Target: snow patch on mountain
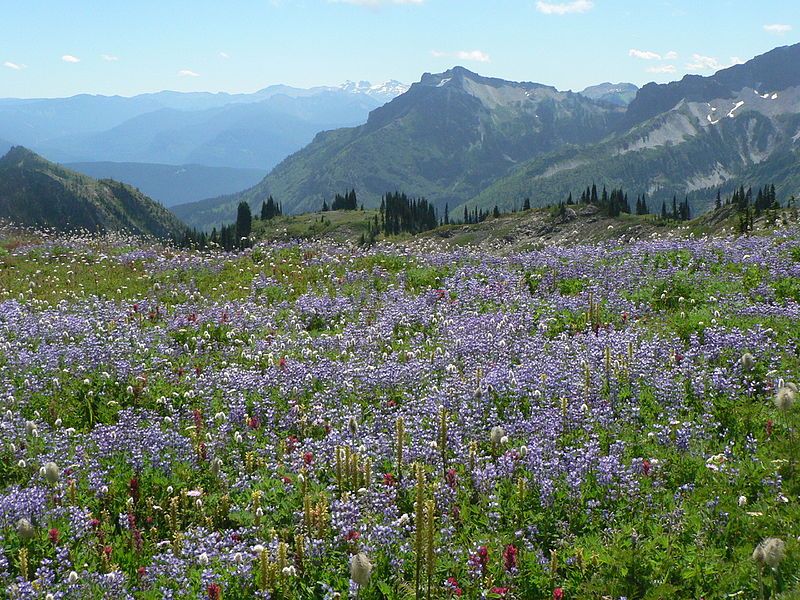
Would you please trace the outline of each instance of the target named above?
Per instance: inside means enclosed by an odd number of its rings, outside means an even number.
[[[382,83],[376,84],[364,80],[356,82],[349,80],[339,86],[340,90],[356,94],[363,94],[374,98],[383,102],[387,102],[409,90],[409,86],[396,80],[390,80]]]
[[[734,107],[729,111],[727,115],[730,119],[735,117],[734,112],[746,103],[744,101],[740,101],[735,103]]]

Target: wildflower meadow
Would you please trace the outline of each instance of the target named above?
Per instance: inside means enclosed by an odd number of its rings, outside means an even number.
[[[6,230],[0,252],[0,596],[9,598],[344,599],[798,598],[800,594],[800,410],[796,404],[800,346],[800,231],[785,230],[744,237],[667,235],[644,240],[540,248],[507,255],[500,249],[446,248],[429,239],[363,248],[323,241],[261,244],[240,253],[193,252],[117,236],[18,235]]]

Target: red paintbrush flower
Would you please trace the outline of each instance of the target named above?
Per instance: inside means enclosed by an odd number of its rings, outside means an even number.
[[[455,489],[458,483],[458,477],[455,469],[451,468],[447,470],[445,477],[447,485],[452,489]]]
[[[457,581],[454,577],[449,577],[446,581],[446,585],[451,591],[454,595],[458,596],[462,596],[463,592],[459,585]]]
[[[221,600],[222,594],[222,589],[220,585],[215,583],[208,584],[207,590],[208,600]]]
[[[504,566],[507,571],[512,571],[516,569],[518,565],[518,551],[515,546],[510,544],[511,545],[507,545],[503,552],[503,560]]]
[[[349,530],[345,537],[347,542],[351,541],[355,541],[359,539],[361,535],[357,530]]]
[[[138,502],[140,495],[139,483],[138,478],[134,477],[129,480],[129,493],[131,498],[133,499],[134,503]]]

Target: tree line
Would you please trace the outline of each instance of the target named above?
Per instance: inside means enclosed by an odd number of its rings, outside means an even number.
[[[338,193],[335,196],[330,209],[326,201],[323,201],[322,209],[323,213],[329,210],[357,210],[358,204],[356,193],[354,189],[350,189],[352,190],[342,195]]]
[[[439,218],[433,203],[423,198],[414,198],[395,190],[382,196],[379,213],[368,222],[366,234],[362,235],[361,243],[372,243],[379,234],[396,235],[403,233],[415,234],[449,224],[478,224],[491,216],[496,218],[506,213],[495,204],[493,210],[464,207],[461,222],[451,218],[449,205],[445,204],[443,217]],[[176,243],[179,247],[205,248],[218,247],[227,251],[244,249],[252,244],[251,237],[254,218],[248,203],[240,202],[237,208],[237,217],[234,223],[212,229],[211,234],[191,228]],[[591,204],[597,206],[604,215],[615,217],[624,214],[653,215],[646,194],[638,194],[632,209],[628,194],[622,187],[609,190],[604,184],[600,190],[595,183],[582,190],[576,203],[571,192],[566,199],[546,206],[563,216],[569,206],[577,204]],[[743,232],[752,230],[754,218],[764,212],[780,208],[774,184],[767,184],[753,193],[753,188],[741,186],[725,199],[718,188],[714,208],[733,205],[739,215],[739,229]],[[660,213],[654,213],[664,220],[687,221],[693,218],[688,195],[681,201],[673,194],[671,206],[662,200]],[[355,188],[342,194],[336,193],[331,204],[323,200],[322,211],[337,210],[364,210],[363,204],[359,205]],[[258,219],[268,221],[283,214],[282,205],[269,196],[262,204]],[[522,210],[531,210],[531,198],[525,197]],[[794,204],[794,196],[788,201],[791,208]],[[509,212],[518,212],[516,207]]]
[[[424,198],[412,198],[403,193],[396,191],[382,196],[381,202],[378,213],[368,224],[368,231],[360,237],[360,244],[372,245],[380,232],[386,235],[397,235],[403,233],[415,234],[434,229],[440,224],[437,220],[435,207]]]
[[[755,217],[759,216],[766,211],[774,211],[782,207],[777,198],[774,184],[768,184],[758,189],[754,201],[752,186],[745,190],[744,185],[734,190],[732,195],[723,200],[721,196],[721,192],[718,188],[715,205],[715,210],[719,210],[724,206],[734,206],[738,217],[738,229],[742,234],[753,230]],[[793,195],[789,200],[788,207],[793,207],[795,200]]]
[[[252,245],[251,237],[254,218],[248,202],[242,201],[237,205],[237,217],[234,223],[221,226],[218,231],[215,226],[210,233],[192,228],[185,231],[181,239],[175,240],[177,245],[182,248],[192,248],[204,250],[210,247],[222,249],[226,251],[242,250]],[[268,221],[283,214],[282,206],[270,195],[268,199],[263,201],[259,215],[261,221]]]

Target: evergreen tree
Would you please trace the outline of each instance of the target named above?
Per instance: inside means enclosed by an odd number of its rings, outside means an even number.
[[[445,226],[450,224],[449,215],[449,206],[446,202],[444,216],[444,222]]]
[[[252,215],[248,202],[243,201],[239,203],[237,211],[237,218],[235,228],[235,234],[238,242],[243,248],[249,243],[252,227]],[[245,239],[248,241],[241,241]]]
[[[411,199],[399,192],[385,194],[382,200],[382,230],[387,235],[395,235],[405,232],[413,234],[436,228],[437,224],[437,219],[433,205],[423,198],[417,199]]]
[[[531,208],[531,204],[529,196],[524,199],[523,210],[530,210]]]
[[[282,210],[279,204],[276,203],[271,195],[266,201],[262,203],[261,214],[260,218],[265,221],[273,218],[282,214]]]
[[[637,202],[636,215],[645,215],[649,214],[649,209],[647,205],[646,199],[646,195],[642,194],[641,198],[637,197]]]
[[[680,207],[680,218],[682,221],[686,221],[690,220],[691,216],[689,203],[688,196],[686,196],[684,201]]]
[[[350,191],[343,195],[337,193],[332,204],[332,210],[357,210],[358,204],[356,194],[354,188]]]

